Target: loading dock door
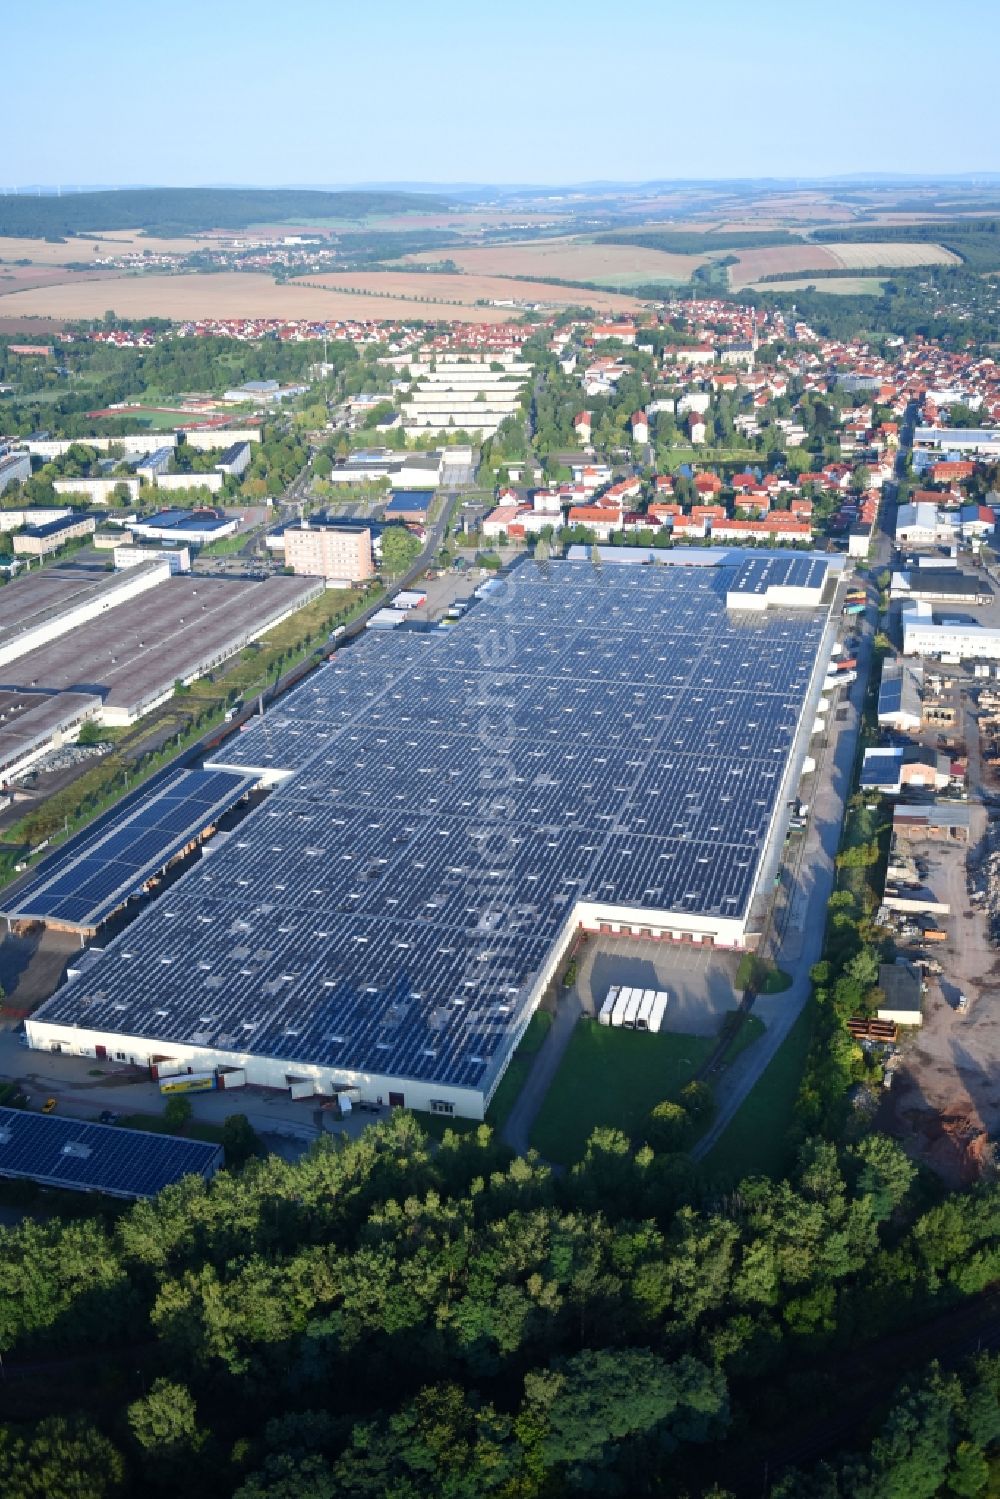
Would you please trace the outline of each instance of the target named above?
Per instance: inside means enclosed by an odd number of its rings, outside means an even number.
[[[388,1097],[389,1107],[404,1107],[404,1094],[390,1091]]]

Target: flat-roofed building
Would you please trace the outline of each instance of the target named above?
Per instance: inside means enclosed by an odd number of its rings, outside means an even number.
[[[198,546],[236,534],[241,518],[211,509],[189,510],[174,508],[160,511],[151,516],[127,522],[127,529],[137,538],[152,541],[173,541]]]
[[[283,534],[285,562],[297,575],[344,581],[351,584],[364,582],[374,576],[371,535],[369,527],[305,522],[299,526],[286,527]]]
[[[969,842],[971,822],[970,808],[967,802],[945,800],[913,805],[898,805],[893,810],[893,834],[896,839],[910,842],[925,841],[951,841],[965,843]]]
[[[243,442],[253,443],[262,441],[260,427],[245,427],[239,429],[223,428],[188,430],[184,432],[184,445],[199,451],[221,449],[226,450],[236,443]]]
[[[120,495],[126,495],[129,501],[134,502],[138,499],[140,488],[140,480],[135,477],[108,477],[104,478],[79,478],[57,479],[53,482],[53,488],[56,493],[62,495],[73,495],[87,500],[93,504],[105,506],[118,499]]]
[[[159,587],[139,595],[43,646],[18,657],[2,674],[4,685],[41,688],[49,691],[86,690],[100,694],[102,723],[126,726],[172,697],[177,683],[190,683],[222,663],[322,593],[323,580],[283,577],[254,581],[201,577],[170,577],[166,563],[145,564],[157,570],[164,580]],[[124,585],[142,569],[111,576]]]
[[[51,750],[76,740],[83,723],[100,715],[101,699],[95,694],[67,692],[54,694],[20,690],[10,691],[0,690],[0,786],[4,787],[21,776],[33,764]]]
[[[234,443],[223,452],[215,465],[215,469],[224,476],[239,477],[248,469],[251,459],[251,447],[249,441],[242,440]]]
[[[122,577],[66,565],[33,570],[0,589],[0,666],[5,666],[19,657],[77,629],[84,624],[163,582],[170,575],[166,564],[151,561]]]
[[[152,561],[165,563],[172,575],[187,573],[191,572],[191,552],[187,546],[171,546],[160,548],[149,546],[114,544],[114,564],[116,571],[125,571]]]
[[[922,1025],[921,980],[919,971],[903,961],[890,964],[879,964],[878,988],[883,996],[877,1010],[877,1019],[905,1026],[918,1026]]]
[[[45,556],[57,551],[70,540],[93,534],[96,529],[96,522],[93,516],[72,514],[38,526],[28,527],[13,536],[13,550],[15,555],[28,556]]]
[[[24,452],[13,452],[0,455],[0,494],[13,482],[23,482],[31,477],[31,463],[30,456]]]
[[[250,1084],[325,1094],[356,1087],[365,1099],[481,1119],[524,1029],[581,928],[684,944],[743,947],[763,930],[833,634],[830,608],[729,611],[715,567],[595,567],[588,562],[517,566],[446,631],[370,630],[216,751],[207,767],[270,782],[275,787],[204,864],[194,865],[25,1024],[30,1044],[96,1056],[98,1047],[141,1063],[157,1056],[199,1071],[239,1065]]]

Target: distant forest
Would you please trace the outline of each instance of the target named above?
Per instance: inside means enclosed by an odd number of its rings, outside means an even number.
[[[202,232],[213,228],[241,229],[253,224],[329,218],[362,219],[372,214],[440,210],[448,206],[446,199],[430,195],[388,191],[327,192],[312,190],[278,190],[191,188],[162,188],[104,191],[41,197],[10,195],[0,198],[0,235],[49,238],[111,230],[142,229],[152,235],[166,236]]]
[[[636,230],[614,230],[595,236],[596,243],[629,245],[678,254],[691,254],[803,244],[803,237],[784,230],[735,232],[691,231],[649,228]]]

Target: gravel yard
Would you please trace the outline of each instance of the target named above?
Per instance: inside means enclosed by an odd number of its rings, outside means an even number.
[[[880,1125],[901,1138],[915,1154],[952,1183],[975,1179],[986,1153],[987,1141],[1000,1130],[1000,951],[990,945],[987,914],[969,904],[966,876],[966,854],[975,850],[986,831],[986,808],[973,801],[970,845],[923,843],[918,851],[928,864],[927,885],[951,906],[951,914],[942,922],[949,939],[929,950],[944,968],[940,977],[929,977],[922,1029],[903,1040],[903,1060],[881,1109]],[[957,1007],[960,995],[967,995],[968,1008],[963,1012]]]

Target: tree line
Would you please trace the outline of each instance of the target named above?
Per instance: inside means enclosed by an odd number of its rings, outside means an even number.
[[[0,1347],[22,1418],[0,1430],[0,1479],[6,1492],[84,1498],[144,1492],[319,1496],[557,1495],[574,1493],[708,1495],[733,1466],[765,1454],[791,1423],[812,1424],[857,1394],[858,1375],[839,1381],[838,1364],[852,1351],[981,1296],[1000,1271],[1000,1187],[988,1186],[935,1201],[898,1145],[872,1134],[843,1149],[817,1138],[804,1141],[790,1181],[749,1180],[725,1192],[700,1179],[688,1157],[632,1144],[616,1131],[595,1131],[583,1162],[559,1179],[538,1159],[514,1159],[485,1126],[432,1146],[412,1116],[401,1112],[349,1142],[323,1141],[295,1165],[270,1156],[206,1184],[194,1177],[117,1215],[26,1223],[0,1232]],[[79,1361],[83,1378],[52,1379],[62,1360]],[[48,1474],[46,1490],[24,1486],[31,1463]],[[953,1416],[954,1448],[969,1439],[966,1416]],[[996,1439],[995,1427],[977,1448],[979,1472]],[[873,1485],[870,1495],[938,1492]],[[884,1412],[890,1390],[874,1391],[874,1404]]]

